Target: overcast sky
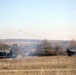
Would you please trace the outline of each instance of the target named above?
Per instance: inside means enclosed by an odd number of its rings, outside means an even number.
[[[63,40],[76,39],[76,0],[0,0],[0,39],[15,39],[13,38],[18,39],[44,39]]]

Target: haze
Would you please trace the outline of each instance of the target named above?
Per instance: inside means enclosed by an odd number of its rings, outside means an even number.
[[[0,0],[0,39],[43,39],[60,40],[65,40],[76,39],[76,0]],[[22,31],[19,31],[20,30]]]

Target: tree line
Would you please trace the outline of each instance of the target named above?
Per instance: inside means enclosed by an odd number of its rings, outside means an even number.
[[[46,40],[42,40],[39,44],[38,42],[36,50],[32,53],[28,54],[30,55],[39,56],[49,56],[60,55],[64,54],[64,49],[62,45],[58,44],[57,44],[54,46],[52,46],[51,42],[49,40],[45,39]],[[4,44],[0,43],[0,50],[9,50],[10,47],[12,50],[18,50],[18,46],[16,45],[12,45],[12,47],[6,44]],[[75,40],[71,40],[69,43],[69,46],[66,48],[72,49],[76,49],[76,41]]]
[[[52,46],[51,42],[48,40],[42,40],[40,44],[37,45],[37,48],[33,54],[32,52],[32,55],[37,56],[48,56],[61,55],[66,54],[66,52],[64,52],[64,48],[59,44],[57,44],[54,46]],[[71,40],[68,47],[66,48],[75,49],[76,49],[76,41],[75,40]]]

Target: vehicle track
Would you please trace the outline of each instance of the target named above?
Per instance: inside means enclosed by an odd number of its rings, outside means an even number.
[[[76,69],[34,69],[28,70],[30,69],[26,70],[0,70],[0,72],[31,72],[31,71],[35,72],[36,70],[36,72],[43,71],[41,72],[46,71],[76,71]]]

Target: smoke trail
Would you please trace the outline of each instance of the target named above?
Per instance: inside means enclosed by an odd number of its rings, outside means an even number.
[[[16,30],[25,34],[27,34],[34,37],[38,38],[42,38],[42,37],[29,32],[20,30],[21,29],[18,29]]]

